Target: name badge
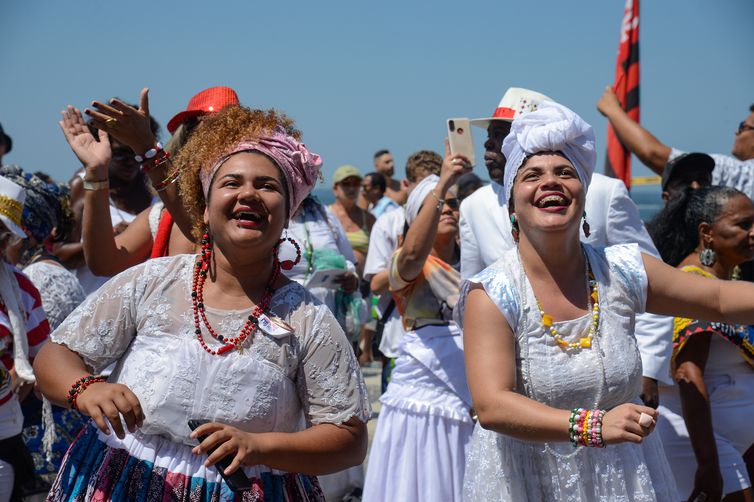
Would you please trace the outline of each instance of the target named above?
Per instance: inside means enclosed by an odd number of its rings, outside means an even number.
[[[292,335],[294,331],[293,328],[283,321],[276,318],[271,320],[266,314],[262,314],[258,320],[260,329],[269,335],[275,337],[283,337]]]

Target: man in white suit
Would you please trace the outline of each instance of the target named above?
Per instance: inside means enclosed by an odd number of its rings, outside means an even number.
[[[501,152],[502,143],[510,130],[510,125],[514,118],[537,109],[539,103],[550,98],[539,93],[519,88],[509,88],[491,118],[473,120],[471,124],[488,129],[488,138],[485,144],[485,163],[490,175],[491,183],[475,192],[462,202],[460,209],[461,274],[465,280],[498,260],[506,250],[515,246],[501,182],[504,173],[505,159]],[[592,178],[587,194],[585,209],[590,229],[589,237],[582,234],[582,241],[598,247],[631,242],[638,243],[642,251],[660,258],[658,253],[640,218],[638,209],[629,196],[624,184],[619,180],[595,173]],[[672,325],[666,317],[649,314],[637,315],[635,333],[643,364],[643,386],[642,399],[648,406],[657,407],[659,402],[658,380],[671,385],[669,363],[672,350]]]

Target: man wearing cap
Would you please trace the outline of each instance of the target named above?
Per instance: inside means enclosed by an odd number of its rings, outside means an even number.
[[[12,140],[4,131],[1,124],[0,127],[0,166],[4,165],[2,161],[3,156],[7,154],[11,151],[12,147]]]
[[[712,182],[712,174],[715,164],[714,159],[706,153],[683,153],[667,163],[662,173],[661,184],[662,191],[661,195],[665,204],[688,188],[696,189],[711,186]]]
[[[626,114],[612,89],[607,87],[597,104],[598,109],[609,121],[621,142],[626,148],[657,174],[661,176],[666,163],[684,153],[677,149],[667,146]],[[715,164],[712,174],[712,184],[732,187],[738,189],[754,200],[754,105],[751,105],[748,117],[740,123],[736,131],[731,155],[711,154]]]
[[[488,138],[485,144],[485,161],[491,180],[491,184],[478,190],[462,202],[460,209],[461,274],[465,280],[498,260],[506,250],[516,245],[511,234],[511,226],[501,183],[505,167],[505,158],[501,152],[502,143],[509,132],[511,123],[518,116],[536,110],[540,102],[551,99],[541,93],[519,88],[509,88],[492,117],[473,120],[472,125],[487,128]],[[658,253],[640,218],[638,209],[629,196],[624,184],[619,180],[595,173],[587,191],[585,211],[590,230],[589,236],[582,233],[581,240],[598,248],[621,243],[638,243],[643,252],[659,258]],[[672,324],[665,318],[651,314],[641,314],[636,317],[636,336],[642,359],[644,380],[642,398],[647,405],[656,407],[658,403],[657,381],[670,383],[669,362],[672,349]]]

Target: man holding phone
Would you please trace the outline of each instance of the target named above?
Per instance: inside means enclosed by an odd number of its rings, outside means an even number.
[[[461,274],[463,279],[469,278],[493,263],[515,244],[511,234],[511,225],[501,183],[503,178],[506,160],[502,153],[502,144],[515,118],[537,109],[540,102],[553,100],[542,94],[521,88],[509,88],[491,117],[471,121],[472,125],[486,128],[488,133],[484,158],[492,183],[478,190],[462,202],[460,208]],[[640,218],[638,209],[631,199],[624,184],[619,180],[595,173],[587,192],[585,211],[586,232],[582,234],[581,241],[600,247],[623,243],[637,243],[643,252],[659,258],[658,253]],[[658,380],[671,384],[669,365],[672,348],[672,325],[665,317],[642,313],[636,317],[635,333],[643,364],[643,384],[642,399],[646,405],[656,407],[659,403]]]

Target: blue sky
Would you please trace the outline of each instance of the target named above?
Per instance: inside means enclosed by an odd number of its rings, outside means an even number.
[[[143,85],[151,88],[152,113],[163,126],[198,90],[215,85],[233,86],[246,106],[280,108],[296,120],[309,147],[324,156],[327,181],[336,167],[349,162],[365,172],[372,170],[372,153],[381,147],[393,150],[400,176],[407,156],[418,149],[441,150],[446,118],[488,116],[508,86],[528,87],[544,93],[574,109],[595,127],[602,169],[606,122],[595,109],[596,101],[613,78],[623,0],[559,1],[555,0],[435,2],[250,2],[133,1],[125,2],[32,0],[0,3],[0,122],[14,140],[14,149],[4,160],[31,170],[44,170],[60,181],[67,180],[78,165],[57,126],[59,111],[68,103],[84,108],[91,100],[117,96],[135,102]],[[752,1],[646,0],[641,4],[641,122],[666,143],[683,149],[729,153],[735,128],[754,101],[754,66],[752,61],[754,5]],[[475,139],[479,152],[485,136],[479,129]],[[634,160],[634,175],[649,171]],[[475,170],[486,179],[483,164]]]

